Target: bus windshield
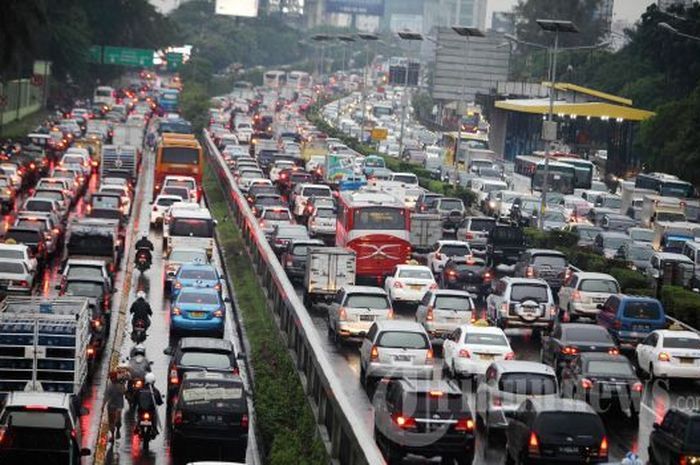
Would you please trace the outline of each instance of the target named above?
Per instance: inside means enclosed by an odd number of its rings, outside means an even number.
[[[364,230],[402,230],[406,229],[406,220],[404,209],[381,207],[365,207],[355,211],[353,219],[353,229]]]
[[[195,148],[179,147],[162,147],[161,163],[199,165],[199,150]]]

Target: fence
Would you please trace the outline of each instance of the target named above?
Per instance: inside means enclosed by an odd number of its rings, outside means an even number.
[[[22,118],[37,111],[41,108],[44,89],[44,85],[33,85],[30,79],[19,79],[0,84],[0,127],[14,121]]]
[[[231,196],[227,203],[232,217],[239,227],[251,258],[260,284],[267,296],[269,306],[278,318],[278,324],[285,338],[308,398],[311,403],[321,436],[333,462],[342,465],[377,465],[385,463],[370,431],[366,429],[364,419],[360,416],[347,396],[325,352],[314,324],[266,239],[244,197],[239,190],[223,159],[206,131],[204,135],[208,147],[209,161],[225,191]]]

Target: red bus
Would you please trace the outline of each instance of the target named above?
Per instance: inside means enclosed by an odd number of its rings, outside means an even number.
[[[395,265],[405,263],[410,260],[411,254],[410,231],[410,210],[396,198],[384,192],[375,190],[340,192],[336,236],[336,245],[353,250],[356,254],[356,271],[358,278],[375,280],[381,285],[383,278],[389,274]]]
[[[204,170],[204,160],[202,147],[192,134],[163,133],[156,151],[154,188],[153,197],[157,196],[163,186],[163,182],[166,176],[173,175],[189,176],[195,178],[199,192],[197,198],[201,198],[202,178]]]

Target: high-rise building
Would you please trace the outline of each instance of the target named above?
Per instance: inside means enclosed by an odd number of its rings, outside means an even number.
[[[603,21],[604,25],[604,31],[607,33],[611,32],[613,15],[614,4],[614,0],[600,0],[598,7],[595,12],[596,17]]]
[[[438,23],[433,26],[446,26],[459,25],[476,27],[484,30],[486,22],[486,0],[437,0]]]
[[[692,6],[694,0],[658,0],[658,7],[662,10],[666,10],[670,7],[674,5],[680,4],[686,8],[688,8]]]

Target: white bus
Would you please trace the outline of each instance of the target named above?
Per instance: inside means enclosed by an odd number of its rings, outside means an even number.
[[[116,103],[116,94],[114,88],[107,86],[97,86],[94,92],[93,99],[93,104],[103,104],[110,108]]]
[[[288,76],[287,83],[289,87],[295,90],[302,90],[307,89],[311,87],[311,77],[308,72],[298,71],[291,71]]]
[[[275,89],[279,89],[286,85],[287,77],[287,73],[283,71],[277,70],[271,70],[264,73],[263,82],[264,87],[269,88]]]
[[[525,193],[541,192],[544,179],[545,161],[542,157],[520,155],[515,158],[512,190]],[[575,169],[572,165],[552,160],[550,160],[549,165],[548,188],[548,192],[557,192],[566,195],[573,194],[575,181]]]

